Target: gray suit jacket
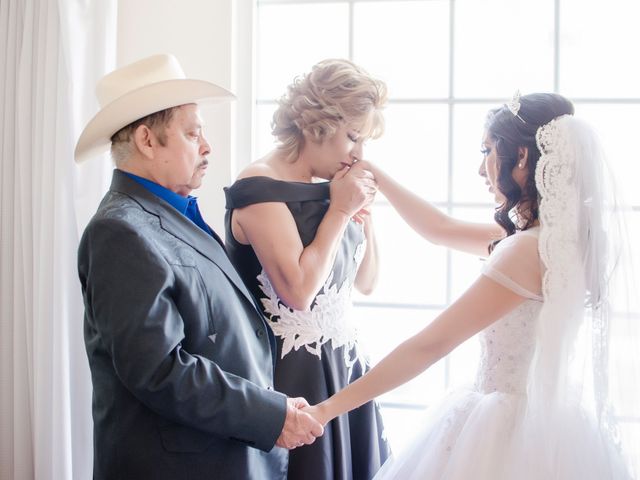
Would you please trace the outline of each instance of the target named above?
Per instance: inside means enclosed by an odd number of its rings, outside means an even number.
[[[212,238],[174,208],[116,169],[112,185],[85,231],[79,247],[78,265],[85,305],[84,336],[93,382],[94,453],[94,479],[277,479],[286,476],[287,451],[274,445],[284,424],[287,397],[273,390],[274,339],[256,304],[229,261],[218,237]]]

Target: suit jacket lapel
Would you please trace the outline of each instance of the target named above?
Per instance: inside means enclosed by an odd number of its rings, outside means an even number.
[[[252,304],[262,319],[262,313],[254,298],[250,293],[229,260],[221,240],[213,231],[214,239],[170,205],[118,170],[114,170],[111,190],[126,194],[134,199],[149,213],[159,217],[161,226],[164,230],[188,244],[215,264],[235,286]]]

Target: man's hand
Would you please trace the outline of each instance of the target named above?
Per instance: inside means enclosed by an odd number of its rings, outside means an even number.
[[[292,449],[304,445],[309,445],[313,443],[315,439],[323,434],[324,430],[323,426],[308,414],[299,409],[310,406],[304,398],[287,398],[287,412],[283,429],[276,443],[277,446]]]

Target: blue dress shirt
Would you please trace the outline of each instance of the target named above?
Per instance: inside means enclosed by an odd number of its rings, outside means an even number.
[[[184,197],[154,182],[136,175],[126,172],[122,172],[154,194],[167,202],[177,210],[188,218],[209,235],[213,236],[211,230],[202,217],[197,204],[197,197],[191,196]]]

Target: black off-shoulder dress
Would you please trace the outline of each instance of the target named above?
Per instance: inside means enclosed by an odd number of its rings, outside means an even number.
[[[304,247],[310,244],[329,205],[329,183],[286,182],[265,177],[250,177],[239,180],[225,190],[226,200],[226,245],[229,256],[246,284],[263,306],[264,313],[276,336],[278,349],[275,376],[275,388],[291,397],[305,397],[311,405],[324,400],[361,376],[369,369],[357,341],[357,333],[350,316],[353,284],[360,263],[364,255],[366,244],[362,226],[354,222],[350,222],[341,241],[332,270],[308,311],[297,311],[289,308],[280,301],[250,245],[242,245],[234,239],[231,229],[231,220],[234,209],[262,202],[285,202],[293,217]],[[340,416],[327,425],[323,436],[317,439],[314,444],[290,451],[288,478],[294,480],[370,480],[390,455],[378,406],[372,401],[347,414]]]

